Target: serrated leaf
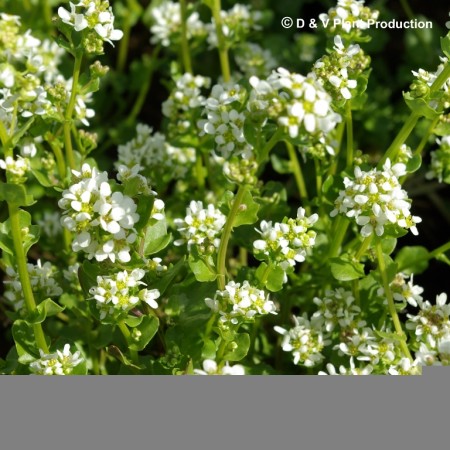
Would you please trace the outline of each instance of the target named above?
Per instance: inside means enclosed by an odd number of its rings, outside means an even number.
[[[410,93],[408,92],[403,94],[405,102],[412,111],[433,121],[441,112],[436,111],[428,105],[428,101],[423,98],[416,98],[412,97]]]
[[[33,327],[24,320],[16,320],[12,326],[12,333],[16,346],[19,357],[26,353],[39,359],[39,352],[35,341],[35,337]]]
[[[171,239],[171,235],[167,233],[167,226],[165,220],[160,220],[155,223],[147,228],[145,232],[144,251],[145,256],[151,255],[157,253],[167,247]]]
[[[63,311],[65,308],[59,305],[49,298],[47,298],[38,305],[37,305],[36,309],[33,314],[29,314],[27,317],[27,322],[31,324],[36,324],[44,322],[46,318],[56,315]]]
[[[248,333],[240,333],[235,336],[235,340],[228,345],[228,350],[231,346],[231,350],[226,351],[223,357],[224,361],[239,361],[243,359],[247,354],[249,350],[250,346],[250,337]]]
[[[364,265],[356,261],[352,260],[349,255],[344,255],[337,258],[330,258],[330,266],[333,277],[337,280],[342,281],[348,281],[355,280],[361,278],[365,276],[364,269]]]
[[[201,256],[196,258],[190,253],[188,261],[189,266],[195,277],[198,281],[203,282],[208,282],[213,281],[217,278],[217,274],[214,268],[214,263],[211,257],[208,257],[204,259]]]
[[[108,348],[108,354],[114,357],[125,366],[140,370],[144,368],[145,367],[141,366],[136,365],[129,360],[122,352],[118,347],[114,345],[110,345]]]
[[[140,351],[145,348],[155,335],[157,333],[159,326],[159,319],[152,315],[148,315],[143,318],[142,322],[131,331],[131,334],[133,341],[128,347],[132,350]]]
[[[419,274],[424,272],[428,268],[429,262],[429,252],[425,247],[421,246],[408,246],[403,248],[396,254],[395,260],[398,266],[398,271],[407,274]]]
[[[18,206],[30,206],[35,203],[34,199],[31,195],[27,195],[26,189],[24,185],[13,184],[7,183],[0,183],[0,201],[6,201],[11,204]]]

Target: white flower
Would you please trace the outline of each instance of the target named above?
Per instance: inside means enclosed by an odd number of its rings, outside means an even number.
[[[329,362],[326,366],[328,373],[321,371],[318,372],[318,375],[370,375],[374,369],[373,366],[369,365],[358,369],[355,365],[354,359],[352,356],[350,359],[350,369],[342,365],[339,368],[339,373],[337,372],[335,367],[331,364]]]
[[[63,22],[73,27],[75,31],[79,32],[87,29],[94,30],[103,40],[108,42],[112,45],[112,41],[120,40],[123,36],[123,31],[114,28],[114,16],[108,0],[80,0],[78,4],[70,3],[70,12],[63,7],[58,7],[58,15]]]
[[[406,166],[400,162],[392,166],[389,159],[385,163],[382,171],[373,169],[368,172],[364,172],[357,166],[354,171],[355,178],[352,180],[346,177],[344,181],[345,190],[341,190],[335,202],[335,209],[329,214],[333,217],[339,213],[355,220],[357,224],[362,226],[361,235],[366,238],[374,233],[378,236],[383,236],[386,225],[393,225],[411,230],[413,234],[418,235],[416,224],[421,222],[421,218],[411,215],[410,210],[411,205],[406,192],[402,189],[398,178],[406,174]]]
[[[202,367],[203,365],[203,370],[198,369],[194,369],[194,373],[198,375],[245,375],[245,370],[242,365],[236,364],[234,366],[230,366],[228,362],[225,363],[220,370],[215,361],[210,359],[207,359],[203,361]]]
[[[305,216],[305,209],[300,207],[297,211],[297,215],[296,219],[290,218],[281,223],[277,222],[273,224],[271,221],[262,221],[260,225],[260,230],[256,230],[261,236],[261,238],[253,242],[255,254],[260,257],[268,257],[269,261],[274,262],[280,266],[285,271],[294,266],[298,262],[304,262],[307,249],[312,248],[315,243],[316,233],[309,229],[318,221],[318,215],[314,214],[307,218]]]
[[[181,245],[187,241],[188,251],[194,244],[203,253],[211,253],[219,247],[220,241],[219,237],[226,221],[226,217],[219,209],[215,208],[213,204],[209,204],[204,209],[202,201],[191,201],[186,211],[186,217],[183,219],[175,219],[174,223],[178,230],[181,234],[183,239],[175,241],[175,245]]]
[[[416,360],[412,362],[409,358],[404,357],[396,364],[389,367],[388,374],[393,375],[421,375],[421,367]]]
[[[246,279],[242,284],[231,281],[225,286],[225,291],[217,290],[214,299],[209,298],[205,299],[206,305],[214,311],[220,314],[220,321],[224,324],[228,322],[236,324],[241,321],[252,320],[256,315],[276,314],[276,306],[268,297],[264,291],[251,286]]]
[[[123,313],[127,313],[141,301],[146,303],[154,309],[159,308],[156,300],[161,295],[158,289],[141,289],[141,286],[147,286],[142,280],[145,274],[144,270],[140,269],[134,269],[130,272],[125,270],[110,276],[97,276],[97,285],[91,288],[90,293],[97,302],[97,307],[100,312],[100,319],[104,319],[108,315],[116,318],[121,317]]]
[[[68,375],[72,372],[74,367],[75,367],[83,361],[80,351],[76,351],[73,355],[70,349],[70,344],[66,344],[63,349],[63,351],[57,350],[56,353],[48,354],[44,353],[40,348],[40,358],[30,364],[30,368],[33,373],[39,375]]]
[[[282,347],[283,351],[292,352],[294,364],[300,364],[308,367],[312,367],[322,362],[324,358],[321,352],[325,346],[331,342],[323,335],[321,328],[314,323],[309,321],[305,315],[302,317],[293,317],[294,323],[294,327],[288,330],[278,326],[273,327],[275,331],[283,336]]]

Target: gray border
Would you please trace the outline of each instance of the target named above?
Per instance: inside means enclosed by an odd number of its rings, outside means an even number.
[[[174,450],[188,448],[201,449],[265,449],[292,448],[325,450],[330,447],[360,450],[446,448],[450,398],[448,368],[424,369],[424,376],[408,377],[307,377],[283,376],[261,377],[204,377],[200,376],[170,377],[39,377],[9,376],[0,378],[0,449],[10,450],[34,448],[51,450],[94,449],[141,449]]]

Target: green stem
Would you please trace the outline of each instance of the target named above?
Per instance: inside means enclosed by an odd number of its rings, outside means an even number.
[[[217,280],[219,290],[225,290],[226,268],[226,258],[228,245],[231,235],[234,221],[242,201],[247,189],[246,185],[240,185],[234,199],[233,204],[227,218],[219,245],[217,261]]]
[[[433,251],[429,253],[428,258],[429,259],[435,258],[449,250],[450,250],[450,241],[437,248]]]
[[[413,111],[410,115],[397,135],[381,159],[379,163],[380,168],[388,158],[392,161],[394,160],[401,146],[406,140],[414,128],[417,122],[420,117],[419,113]],[[430,95],[439,90],[444,83],[450,75],[450,64],[447,62],[442,71],[435,80],[430,88]]]
[[[328,171],[328,175],[333,175],[335,174],[337,169],[342,142],[345,126],[345,121],[341,121],[338,126],[336,132],[336,142],[337,140],[336,152],[333,158],[333,161]]]
[[[347,140],[347,145],[346,162],[347,167],[352,167],[353,163],[354,156],[353,143],[353,124],[351,108],[351,102],[347,100],[346,107],[346,118]]]
[[[2,121],[0,121],[0,138],[2,145],[4,149],[5,156],[12,156],[12,150],[10,145],[9,144],[9,138],[8,133]]]
[[[420,155],[421,155],[424,148],[429,138],[437,124],[439,122],[440,116],[437,116],[431,123],[425,134],[414,152],[413,156]]]
[[[383,252],[382,248],[381,241],[378,241],[376,245],[376,249],[379,268],[382,280],[384,291],[387,298],[389,312],[393,321],[396,332],[400,339],[400,346],[404,354],[404,356],[408,358],[413,362],[413,359],[406,343],[406,337],[403,330],[396,310],[394,301],[391,289],[389,283],[386,268]]]
[[[197,149],[195,173],[198,187],[201,193],[202,192],[203,192],[205,188],[205,171],[203,165],[203,160],[201,150]]]
[[[218,49],[223,79],[225,83],[229,82],[231,79],[230,67],[228,55],[228,50],[226,40],[223,34],[221,12],[221,0],[212,0],[212,12],[215,23],[218,45]]]
[[[131,334],[127,326],[124,321],[120,321],[119,323],[118,321],[118,326],[124,337],[126,341],[128,346],[130,345],[131,341]],[[139,359],[138,352],[135,350],[129,349],[130,354],[132,362],[137,365],[139,364]]]
[[[262,149],[258,161],[259,165],[260,165],[265,161],[268,159],[269,153],[272,148],[279,142],[284,132],[283,132],[282,128],[278,128],[277,130],[272,136]]]
[[[51,29],[52,27],[52,8],[50,3],[49,0],[44,0],[42,1],[43,5],[42,6],[43,14],[47,29]]]
[[[322,195],[322,176],[321,172],[320,161],[319,160],[314,158],[315,175],[316,179],[316,186],[317,196],[319,200],[320,204],[321,203]]]
[[[293,146],[289,141],[285,141],[286,148],[287,148],[293,172],[296,182],[299,194],[302,204],[305,208],[306,213],[309,215],[310,213],[308,194],[305,182],[297,154]]]
[[[222,362],[225,351],[228,345],[228,341],[227,341],[222,338],[216,355],[216,360],[218,363]]]
[[[181,48],[183,63],[185,71],[192,74],[193,72],[189,46],[187,34],[187,11],[186,0],[180,0],[181,18]]]
[[[64,136],[66,155],[68,164],[71,169],[76,169],[72,145],[71,132],[73,111],[74,111],[78,87],[78,83],[83,55],[80,53],[76,53],[75,58],[71,91],[71,93],[68,106],[67,107],[64,118]]]
[[[117,61],[117,71],[121,73],[124,71],[128,55],[129,44],[130,34],[131,29],[130,14],[126,14],[123,25],[123,36],[120,42]]]
[[[126,120],[126,122],[130,123],[134,121],[137,117],[141,111],[147,97],[147,95],[151,86],[152,81],[154,72],[154,64],[149,68],[149,73],[141,87],[132,109],[129,115]],[[156,47],[153,53],[152,57],[155,61],[157,58],[161,47]]]
[[[20,222],[20,210],[18,206],[10,203],[8,203],[9,216],[11,227],[11,231],[19,277],[22,287],[26,308],[30,314],[36,311],[36,304],[33,293],[27,267],[27,262],[22,241],[22,234]],[[46,353],[49,353],[49,351],[41,324],[39,323],[33,325],[37,347]]]
[[[370,245],[371,242],[373,238],[373,235],[369,235],[371,236],[366,237],[361,244],[361,245],[356,254],[355,257],[355,258],[358,262],[365,253]]]
[[[333,239],[330,246],[328,254],[328,258],[336,257],[338,254],[340,248],[345,237],[346,232],[349,225],[349,221],[341,215],[338,215],[337,219],[336,219],[334,232],[332,232]]]

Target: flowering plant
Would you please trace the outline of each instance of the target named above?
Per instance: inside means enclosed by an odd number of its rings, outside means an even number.
[[[394,15],[414,15],[408,6],[403,11],[375,1],[371,6],[360,0],[340,0],[327,11],[321,2],[303,6],[284,0],[271,10],[271,2],[97,0],[0,2],[0,236],[2,289],[0,295],[0,319],[4,336],[0,350],[0,374],[165,374],[238,375],[251,374],[419,374],[424,365],[450,365],[450,307],[442,280],[448,274],[450,243],[448,235],[450,166],[450,33],[444,34],[445,20],[428,30],[409,29],[402,44],[406,61],[384,61],[389,39],[386,28],[373,25]],[[284,8],[299,16],[315,18],[318,28],[280,29],[278,17]]]

